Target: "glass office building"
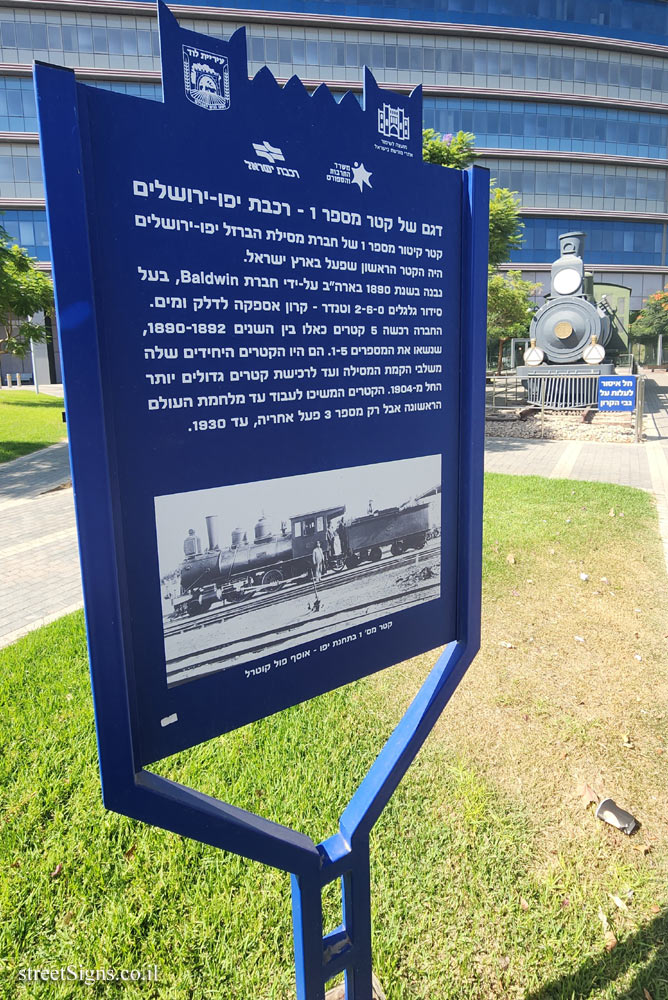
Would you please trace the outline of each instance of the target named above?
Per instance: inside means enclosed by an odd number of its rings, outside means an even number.
[[[227,38],[238,25],[247,25],[251,74],[266,64],[280,81],[296,74],[308,84],[326,81],[335,92],[361,92],[362,66],[369,65],[379,81],[406,92],[419,83],[424,87],[424,125],[443,133],[465,130],[475,133],[482,162],[498,183],[519,192],[523,208],[526,242],[507,264],[521,268],[530,279],[543,280],[556,253],[558,232],[580,228],[587,233],[586,262],[597,280],[630,286],[632,309],[668,281],[668,4],[662,0],[371,0],[362,4],[321,0],[264,0],[262,12],[242,0],[234,10],[206,0],[198,5],[175,2],[170,5],[184,27]],[[83,82],[152,99],[161,99],[157,23],[153,4],[121,0],[20,0],[0,7],[0,207],[4,228],[47,267],[49,256],[31,69],[34,58],[72,67]]]

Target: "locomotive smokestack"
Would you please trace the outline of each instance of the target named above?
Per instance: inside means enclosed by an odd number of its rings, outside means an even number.
[[[569,232],[558,237],[560,246],[560,256],[575,255],[583,258],[585,236],[586,234],[582,232]]]
[[[208,537],[208,546],[209,550],[218,549],[217,530],[217,514],[205,517]]]

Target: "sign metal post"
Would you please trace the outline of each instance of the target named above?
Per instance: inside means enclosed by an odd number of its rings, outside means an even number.
[[[37,394],[39,394],[39,379],[37,370],[37,366],[35,357],[34,342],[32,339],[30,343],[31,351],[31,360],[35,392]]]
[[[380,89],[366,70],[363,108],[350,93],[337,103],[325,86],[310,96],[295,77],[281,89],[266,68],[248,81],[243,29],[226,42],[180,29],[167,8],[159,4],[164,103],[84,87],[69,70],[38,64],[35,70],[103,796],[109,809],[291,873],[297,998],[323,1000],[326,982],[344,971],[347,1000],[372,1000],[369,834],[479,648],[480,618],[488,174],[478,167],[461,173],[421,162],[421,94],[401,95]],[[150,772],[152,762],[440,645],[444,651],[340,818],[339,831],[322,842]],[[323,937],[322,890],[338,878],[342,889],[342,924]],[[407,588],[396,582],[418,561],[419,579]],[[244,532],[240,519],[250,508],[256,529]],[[217,533],[220,520],[231,530],[231,545]],[[268,503],[281,528],[270,527]]]

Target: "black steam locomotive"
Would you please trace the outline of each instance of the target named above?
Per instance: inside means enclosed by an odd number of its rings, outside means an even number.
[[[230,547],[220,548],[217,536],[217,515],[206,516],[208,546],[204,553],[193,529],[184,544],[185,558],[179,569],[180,593],[173,601],[174,616],[191,615],[208,610],[215,601],[237,601],[261,591],[277,590],[290,580],[309,577],[313,566],[313,551],[319,543],[325,557],[326,569],[336,572],[355,567],[364,560],[379,561],[388,548],[394,556],[410,549],[423,549],[430,532],[429,503],[416,502],[409,505],[373,511],[362,517],[345,520],[345,505],[290,517],[290,527],[284,522],[275,534],[264,515],[256,522],[252,542],[239,528],[232,531]]]
[[[593,274],[585,272],[583,254],[585,233],[571,232],[559,236],[560,256],[551,266],[551,289],[544,304],[533,316],[530,332],[531,345],[524,353],[525,365],[517,368],[517,375],[527,379],[528,400],[532,403],[543,403],[554,408],[568,408],[588,406],[597,400],[597,375],[613,374],[614,366],[608,354],[614,330],[614,315],[604,296],[597,302],[594,295]],[[566,381],[564,375],[578,376]],[[550,378],[559,375],[560,379]]]

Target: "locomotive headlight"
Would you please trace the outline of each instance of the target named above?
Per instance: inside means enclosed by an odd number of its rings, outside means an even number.
[[[560,270],[553,275],[552,282],[553,289],[557,294],[564,295],[570,295],[575,293],[579,290],[582,283],[582,275],[580,271],[575,268],[567,267]]]

